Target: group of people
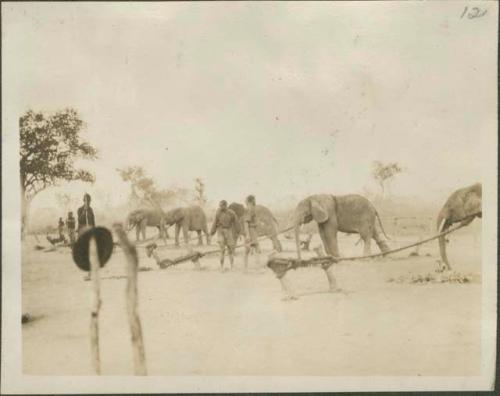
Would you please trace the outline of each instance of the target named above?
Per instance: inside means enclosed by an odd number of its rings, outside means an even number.
[[[95,227],[95,218],[94,213],[90,205],[91,200],[91,196],[86,193],[83,199],[84,203],[77,211],[77,219],[73,215],[72,211],[68,212],[66,223],[61,216],[58,222],[58,231],[59,237],[55,239],[48,237],[46,238],[54,245],[57,243],[67,243],[68,240],[71,247],[74,243],[76,238],[76,232],[79,236],[87,227]],[[65,236],[66,232],[68,236],[67,240]],[[76,225],[76,219],[78,223]]]
[[[220,260],[221,270],[224,270],[225,251],[227,250],[231,268],[233,267],[234,261],[234,254],[237,236],[240,234],[240,224],[237,216],[235,212],[229,208],[226,200],[221,200],[211,229],[211,235],[217,234],[217,238],[220,249]],[[256,200],[253,195],[250,195],[245,199],[246,211],[243,219],[244,235],[246,236],[245,243],[245,251],[244,260],[245,268],[248,268],[248,257],[252,251],[258,253],[257,217],[255,212]],[[258,254],[255,259],[258,261]]]
[[[231,268],[233,267],[234,261],[234,255],[237,237],[241,234],[241,225],[235,212],[229,208],[226,200],[221,200],[211,229],[211,236],[217,234],[217,238],[220,249],[220,260],[221,270],[224,270],[224,265],[226,250],[228,255]],[[48,238],[52,244],[60,242],[67,243],[65,233],[67,233],[70,246],[74,244],[76,237],[89,227],[95,227],[95,216],[91,205],[91,196],[86,193],[83,198],[84,204],[77,211],[77,218],[73,217],[73,212],[69,211],[66,221],[59,217],[58,227],[59,239]],[[248,268],[248,257],[253,252],[259,253],[259,249],[257,227],[258,222],[255,210],[256,204],[255,196],[250,195],[245,199],[246,211],[243,220],[244,233],[245,237],[245,251],[244,260],[245,268]],[[258,254],[255,259],[258,261]]]

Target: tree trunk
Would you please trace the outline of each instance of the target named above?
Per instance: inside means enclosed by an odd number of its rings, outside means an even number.
[[[24,240],[29,230],[29,215],[31,203],[31,200],[27,198],[24,189],[22,189],[21,194],[21,240]]]

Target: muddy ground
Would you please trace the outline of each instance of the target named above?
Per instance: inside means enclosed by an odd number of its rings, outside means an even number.
[[[337,264],[335,272],[341,293],[328,293],[327,279],[320,268],[307,268],[290,272],[291,282],[300,297],[298,301],[283,301],[280,284],[265,264],[271,245],[266,240],[259,264],[252,257],[250,270],[244,273],[241,252],[236,259],[236,267],[231,271],[220,273],[217,255],[202,258],[203,269],[199,271],[189,262],[164,270],[159,269],[153,259],[147,258],[143,247],[138,247],[141,266],[151,270],[139,272],[140,315],[143,329],[149,375],[295,375],[348,376],[375,375],[470,376],[480,373],[481,278],[480,237],[470,232],[460,232],[450,236],[449,255],[457,272],[471,280],[465,283],[405,282],[415,276],[435,273],[438,256],[437,241],[423,246],[418,255],[409,257],[410,250],[386,258]],[[89,331],[91,283],[84,280],[85,274],[72,261],[69,248],[59,248],[55,251],[35,250],[32,242],[23,246],[22,282],[23,312],[29,314],[29,321],[23,325],[23,367],[26,374],[51,375],[91,375]],[[100,321],[102,372],[106,375],[133,373],[132,352],[125,305],[124,255],[118,247],[102,273],[102,305]],[[339,242],[343,255],[362,254],[362,245],[355,246],[358,237],[344,235]],[[175,247],[160,247],[159,256],[177,257],[186,251]],[[392,241],[392,246],[401,246],[415,240],[415,235]],[[293,241],[282,239],[286,250],[293,254]],[[320,243],[316,235],[311,245]]]

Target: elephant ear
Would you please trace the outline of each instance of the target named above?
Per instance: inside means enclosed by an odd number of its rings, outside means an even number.
[[[328,213],[324,207],[316,200],[311,198],[310,202],[311,206],[311,213],[313,218],[316,222],[320,224],[326,222],[328,219]]]

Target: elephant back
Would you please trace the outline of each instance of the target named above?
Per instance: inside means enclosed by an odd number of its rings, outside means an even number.
[[[153,208],[151,209],[147,209],[145,212],[147,220],[147,225],[150,226],[159,226],[161,222],[161,220],[164,214],[162,210]]]
[[[278,231],[278,226],[277,221],[271,211],[266,207],[262,205],[256,205],[255,210],[257,218],[258,223],[257,230],[259,235],[266,235],[270,236],[272,235],[276,235]]]
[[[245,206],[239,203],[234,202],[230,204],[228,208],[234,211],[238,218],[242,218],[245,212]]]
[[[191,206],[186,208],[189,215],[189,229],[193,231],[196,230],[202,230],[206,229],[207,223],[207,219],[204,210],[199,206]]]
[[[256,205],[255,210],[256,215],[257,219],[257,234],[260,236],[269,236],[277,234],[277,222],[274,217],[271,211],[266,207],[262,205]],[[247,210],[246,210],[245,206],[239,203],[234,202],[229,205],[229,209],[233,210],[236,214],[240,222],[241,234],[245,235],[244,221],[244,217]]]

